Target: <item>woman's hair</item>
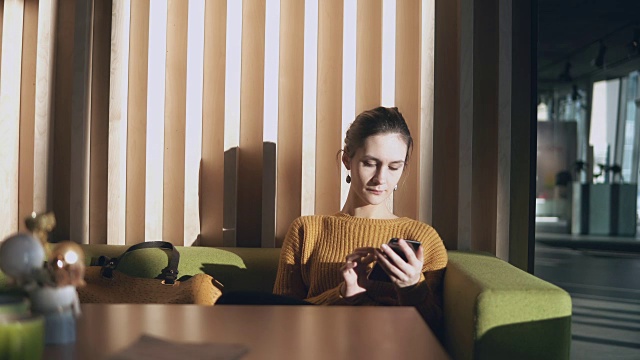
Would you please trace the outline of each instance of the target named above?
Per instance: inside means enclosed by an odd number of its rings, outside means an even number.
[[[407,146],[407,152],[405,158],[405,163],[407,163],[413,147],[413,141],[408,127],[402,115],[396,107],[377,107],[360,113],[352,123],[346,133],[344,144],[344,152],[351,158],[354,156],[356,151],[361,148],[368,137],[381,134],[398,134],[404,141]]]

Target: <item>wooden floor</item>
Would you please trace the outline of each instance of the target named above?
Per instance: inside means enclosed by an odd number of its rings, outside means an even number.
[[[571,249],[550,245],[552,241],[536,242],[535,261],[535,275],[561,287],[570,293],[573,302],[571,359],[581,360],[596,359],[623,359],[636,360],[640,359],[640,253]]]

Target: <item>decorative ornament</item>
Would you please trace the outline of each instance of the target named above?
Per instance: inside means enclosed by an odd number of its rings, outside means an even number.
[[[4,240],[0,245],[0,269],[10,277],[17,285],[27,292],[31,301],[31,311],[44,315],[45,321],[45,344],[60,344],[74,342],[76,338],[76,327],[75,320],[80,314],[80,309],[76,286],[84,286],[84,253],[78,244],[68,241],[53,245],[47,243],[48,238],[56,223],[54,214],[50,213],[38,215],[34,213],[25,219],[26,226],[32,233],[17,233]]]
[[[84,253],[81,247],[75,243],[70,241],[66,241],[57,244],[50,253],[48,260],[48,266],[54,278],[55,283],[59,286],[64,286],[68,285],[81,286],[85,285],[84,278],[85,269],[84,258]]]
[[[54,229],[56,225],[56,221],[55,216],[53,212],[49,212],[44,214],[37,214],[33,211],[30,217],[25,218],[25,224],[27,228],[34,236],[40,240],[43,246],[48,242],[48,236],[50,232]]]
[[[16,233],[3,241],[0,245],[0,269],[7,275],[13,278],[20,286],[35,279],[37,271],[43,268],[43,263],[45,259],[45,250],[39,241],[31,235],[26,233]]]

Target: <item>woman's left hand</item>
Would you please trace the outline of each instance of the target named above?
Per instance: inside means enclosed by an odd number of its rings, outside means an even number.
[[[401,238],[398,242],[400,247],[404,252],[407,259],[406,262],[386,244],[382,245],[380,250],[376,249],[377,262],[383,267],[395,285],[401,288],[412,286],[419,282],[424,261],[423,249],[421,245],[415,253],[411,246]]]

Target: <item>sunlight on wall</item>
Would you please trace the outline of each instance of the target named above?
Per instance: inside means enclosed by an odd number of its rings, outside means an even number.
[[[278,88],[279,68],[280,10],[279,0],[266,0],[265,48],[264,109],[264,123],[263,138],[265,142],[269,142],[276,143],[278,130]]]
[[[382,51],[382,106],[390,107],[395,105],[395,70],[396,46],[395,42],[396,32],[396,0],[383,0]]]
[[[200,231],[200,223],[198,211],[199,207],[199,199],[198,195],[200,162],[202,155],[202,109],[204,45],[204,30],[205,0],[189,0],[189,7],[187,66],[186,120],[185,175],[185,203],[184,226],[184,240],[190,242],[197,238]]]
[[[243,0],[229,1],[227,4],[227,31],[226,46],[225,109],[225,139],[224,149],[226,151],[239,145],[240,107],[241,59],[242,25],[242,12]]]
[[[303,107],[303,151],[302,155],[303,171],[301,180],[302,184],[301,215],[313,215],[315,212],[315,179],[316,119],[317,73],[318,23],[318,0],[305,0],[305,7],[304,52],[304,74]]]
[[[163,156],[164,150],[165,88],[166,48],[167,18],[167,0],[155,0],[150,2],[149,28],[148,85],[147,114],[147,151],[146,174],[145,219],[145,239],[150,240],[162,240],[164,167]]]
[[[356,94],[356,39],[357,17],[357,4],[356,0],[344,0],[343,56],[343,70],[342,127],[342,139],[344,139],[347,130],[349,126],[354,119],[356,114],[355,106]],[[336,166],[340,166],[341,172],[341,194],[340,209],[344,206],[349,189],[349,185],[344,181],[348,172],[342,164],[337,162]],[[340,147],[344,147],[343,142]]]
[[[128,66],[129,50],[130,14],[130,0],[113,0],[113,17],[111,71],[109,119],[108,179],[109,192],[114,195],[107,198],[107,235],[109,242],[117,244],[125,244],[126,178],[126,166],[127,158],[126,154],[128,111],[128,84],[129,70]]]

